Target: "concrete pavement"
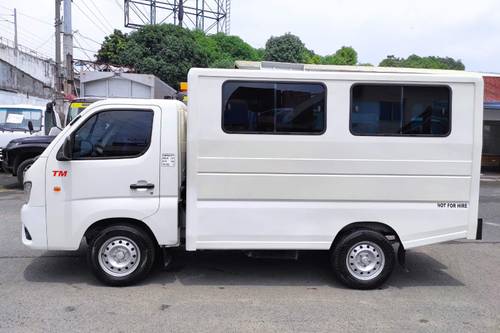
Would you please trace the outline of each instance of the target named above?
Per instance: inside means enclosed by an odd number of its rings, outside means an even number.
[[[19,211],[23,194],[14,184],[16,180],[0,173],[0,332],[37,332],[100,331],[119,332],[142,331],[191,332],[286,332],[358,331],[363,330],[390,332],[421,331],[500,332],[500,229],[500,182],[486,182],[482,184],[480,213],[485,219],[485,242],[463,241],[424,247],[409,251],[407,256],[408,272],[398,267],[389,282],[382,289],[370,291],[358,291],[346,289],[335,280],[330,271],[326,254],[319,252],[304,252],[298,261],[250,259],[238,252],[226,251],[222,252],[178,253],[173,267],[168,271],[155,270],[150,278],[137,286],[122,288],[111,288],[100,285],[88,271],[83,253],[33,251],[23,247],[20,241]]]

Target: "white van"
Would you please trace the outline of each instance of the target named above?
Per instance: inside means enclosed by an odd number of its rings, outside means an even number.
[[[92,270],[100,280],[109,285],[128,285],[146,277],[161,249],[184,247],[187,251],[224,249],[259,250],[329,250],[335,274],[347,286],[363,289],[373,288],[383,283],[392,272],[397,255],[403,260],[405,249],[462,238],[474,239],[479,235],[478,210],[483,94],[483,84],[481,75],[464,72],[370,69],[359,68],[354,71],[321,71],[192,69],[189,74],[189,106],[170,100],[108,100],[95,103],[63,130],[28,171],[25,183],[26,203],[22,208],[22,240],[27,247],[49,250],[76,250],[84,238],[88,244],[88,257]]]

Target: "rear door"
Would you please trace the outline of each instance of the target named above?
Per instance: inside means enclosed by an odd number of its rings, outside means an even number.
[[[47,162],[47,227],[48,241],[52,247],[64,249],[77,247],[83,233],[92,222],[110,218],[130,218],[142,220],[156,212],[159,206],[159,180],[160,132],[161,114],[159,108],[148,106],[131,108],[127,107],[110,109],[103,106],[98,112],[93,112],[82,121],[72,125],[72,159],[68,161],[60,161],[54,156],[62,146],[62,142],[58,143]]]

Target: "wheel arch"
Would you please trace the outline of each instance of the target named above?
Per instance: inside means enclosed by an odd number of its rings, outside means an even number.
[[[13,158],[12,168],[12,172],[13,176],[17,176],[17,170],[21,163],[28,159],[30,159],[38,157],[41,153],[36,151],[31,151],[30,150],[26,151],[18,152],[16,156],[15,154]],[[9,154],[10,156],[10,151]]]
[[[116,225],[126,225],[131,227],[138,228],[144,231],[149,235],[156,245],[158,245],[158,242],[154,234],[148,225],[142,221],[137,219],[129,218],[107,218],[95,222],[88,227],[85,232],[83,236],[88,244],[99,232],[105,228]]]
[[[362,221],[358,222],[354,222],[349,224],[345,226],[338,232],[333,241],[331,245],[331,250],[340,239],[346,234],[351,232],[355,230],[364,229],[372,230],[378,232],[387,237],[390,236],[394,236],[394,240],[402,246],[404,246],[397,232],[390,226],[382,222],[368,221]]]

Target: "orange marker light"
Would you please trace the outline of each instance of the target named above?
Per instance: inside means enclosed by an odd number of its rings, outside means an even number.
[[[56,192],[60,192],[61,191],[61,187],[59,186],[54,186],[53,191]]]

